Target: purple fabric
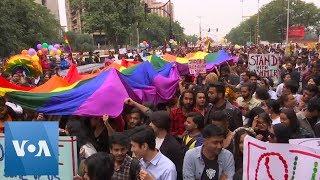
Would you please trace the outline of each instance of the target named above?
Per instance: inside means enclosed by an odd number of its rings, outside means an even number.
[[[134,89],[134,91],[139,98],[144,102],[148,102],[156,104],[158,103],[165,102],[172,98],[172,97],[175,93],[176,89],[177,90],[180,77],[177,66],[174,66],[170,71],[169,77],[165,77],[159,74],[155,76],[154,80],[153,81],[153,85],[146,88],[140,89]]]
[[[105,114],[110,115],[108,116],[116,117],[120,115],[123,109],[125,99],[131,97],[135,97],[134,93],[131,89],[126,87],[123,83],[115,69],[110,69],[109,75],[106,78],[102,86],[98,89],[75,111],[74,115],[82,115],[101,116]]]

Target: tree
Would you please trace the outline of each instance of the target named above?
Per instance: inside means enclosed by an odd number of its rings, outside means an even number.
[[[147,16],[147,20],[141,23],[139,28],[140,30],[140,35],[141,39],[149,41],[154,46],[159,46],[164,44],[162,43],[169,39],[169,34],[170,28],[169,30],[170,24],[170,19],[166,17],[162,17],[152,13]],[[185,40],[185,36],[183,30],[183,29],[179,23],[179,22],[176,21],[172,23],[173,36],[174,34],[176,41],[181,42]]]
[[[100,33],[104,32],[108,38],[108,41],[116,47],[118,45],[122,45],[127,43],[132,30],[132,26],[142,18],[142,6],[139,0],[72,0],[71,5],[81,9],[84,9],[82,17],[83,22],[85,31],[89,33],[99,32]]]
[[[266,40],[270,42],[282,42],[284,38],[285,30],[286,26],[287,10],[286,12],[287,4],[287,0],[274,0],[260,9],[260,23],[259,34],[262,40]],[[320,10],[312,3],[306,3],[300,0],[291,1],[290,2],[290,25],[303,25],[307,27],[310,26],[315,26],[320,23],[319,21],[320,17]],[[249,41],[251,33],[251,38],[253,41],[255,36],[256,31],[257,19],[257,15],[254,15],[229,32],[226,36],[227,39],[232,42],[238,44],[245,44],[245,42]]]
[[[187,35],[186,38],[187,42],[194,44],[196,44],[198,40],[198,39],[197,35]]]
[[[45,42],[55,42],[59,41],[59,23],[55,18],[47,9],[47,8],[32,1],[28,0],[0,0],[0,5],[0,57],[6,57],[13,54],[20,53],[22,49],[26,49],[35,46],[36,41]]]
[[[78,51],[85,52],[93,51],[95,48],[93,44],[93,37],[91,35],[87,34],[82,34],[74,32],[68,31],[70,32],[66,32],[66,34],[68,38],[70,45],[74,51]]]

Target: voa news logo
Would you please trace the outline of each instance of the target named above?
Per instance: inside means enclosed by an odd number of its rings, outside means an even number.
[[[34,156],[38,156],[38,157],[42,155],[43,152],[44,156],[50,157],[51,155],[51,154],[49,150],[47,142],[44,140],[40,140],[39,142],[38,140],[38,145],[36,146],[33,144],[29,144],[27,147],[27,151],[28,149],[29,153],[34,153],[38,146],[38,153]],[[20,157],[24,157],[25,155],[25,146],[27,142],[30,142],[27,140],[23,140],[20,144],[18,140],[12,140],[12,143],[14,147],[16,154]]]
[[[5,165],[4,172],[5,176],[30,175],[58,175],[58,122],[6,122],[5,125]]]

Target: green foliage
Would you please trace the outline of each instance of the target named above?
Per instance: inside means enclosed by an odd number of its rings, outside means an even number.
[[[115,45],[121,45],[126,43],[129,39],[131,32],[131,28],[141,17],[142,7],[139,0],[71,0],[71,6],[75,6],[83,8],[84,12],[81,17],[84,23],[84,28],[85,32],[91,33],[96,32],[104,32],[108,38],[111,44]]]
[[[282,42],[284,35],[286,26],[287,10],[286,12],[287,4],[287,0],[274,0],[260,9],[260,28],[259,28],[261,40],[265,40],[271,42]],[[312,3],[306,3],[300,0],[291,0],[290,9],[290,25],[296,25],[298,24],[306,26],[317,26],[320,22],[320,10]],[[250,33],[253,42],[255,36],[257,21],[257,15],[254,15],[245,21],[235,28],[234,28],[227,34],[226,38],[230,41],[237,44],[245,44],[250,38]]]
[[[45,42],[56,42],[62,39],[59,39],[59,24],[55,17],[51,14],[47,8],[32,1],[28,0],[1,0],[0,5],[0,57],[6,57],[12,54],[20,53],[22,49],[26,49],[35,46],[36,41]]]
[[[168,40],[170,29],[169,30],[170,24],[170,19],[165,17],[161,17],[155,14],[149,14],[146,21],[142,22],[140,25],[140,37],[142,40],[146,40],[150,42],[154,46],[164,45],[165,40]],[[183,29],[179,23],[179,22],[176,21],[172,23],[173,34],[178,42],[180,42],[184,41],[185,37],[184,32],[183,34]]]
[[[187,42],[191,42],[189,43],[197,44],[195,43],[199,40],[198,39],[197,35],[187,35],[186,38]]]
[[[136,29],[138,24],[140,39],[141,41],[145,40],[149,41],[154,45],[162,45],[165,40],[169,38],[169,18],[161,17],[155,14],[148,14],[147,21],[144,17],[144,7],[140,0],[71,0],[71,6],[80,9],[85,9],[82,17],[85,32],[91,33],[96,32],[105,32],[107,39],[113,46],[129,44],[134,45],[138,44],[137,39],[137,34]],[[178,22],[172,22],[173,33],[178,41],[184,40],[185,36],[183,32],[183,29]]]
[[[68,38],[70,45],[71,46],[73,51],[87,52],[92,51],[96,48],[95,47],[93,43],[93,37],[91,35],[87,34],[81,34],[69,31],[70,32],[66,32],[66,34]]]

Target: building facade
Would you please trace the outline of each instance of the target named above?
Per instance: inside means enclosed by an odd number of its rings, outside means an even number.
[[[144,2],[149,6],[147,7],[151,8],[151,13],[154,13],[162,17],[167,17],[169,18],[171,14],[171,18],[174,19],[174,6],[172,2],[168,2],[168,3],[161,2],[154,0],[144,0]]]
[[[51,12],[59,22],[62,30],[64,31],[68,31],[66,30],[70,29],[69,22],[64,23],[62,22],[61,21],[61,16],[62,18],[64,14],[59,14],[62,13],[66,13],[66,18],[68,21],[68,13],[69,7],[68,9],[69,1],[70,0],[60,1],[66,4],[64,4],[65,8],[65,11],[59,9],[59,0],[34,0],[34,2],[44,6]]]

